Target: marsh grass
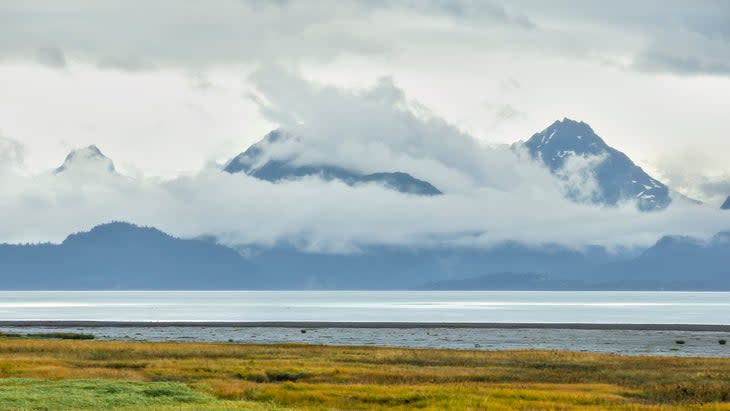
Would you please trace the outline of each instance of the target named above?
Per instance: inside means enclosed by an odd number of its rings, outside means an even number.
[[[39,333],[30,334],[10,333],[0,332],[0,338],[29,338],[52,339],[60,339],[83,340],[90,340],[95,338],[94,334],[77,333],[69,332],[61,332]]]
[[[114,401],[130,409],[295,409],[303,410],[346,409],[500,410],[521,409],[587,410],[594,409],[638,410],[730,409],[730,358],[634,357],[604,354],[543,351],[476,351],[314,346],[310,345],[258,345],[125,342],[5,338],[0,341],[0,409],[100,409]]]
[[[91,340],[96,337],[92,334],[79,333],[65,332],[54,332],[50,333],[27,334],[26,336],[32,338],[55,339],[85,340]]]

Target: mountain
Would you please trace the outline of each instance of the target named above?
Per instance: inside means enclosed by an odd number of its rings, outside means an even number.
[[[123,223],[109,223],[67,237],[61,244],[0,245],[0,289],[53,290],[196,290],[269,289],[292,290],[312,289],[391,290],[418,289],[606,290],[730,290],[730,232],[722,232],[707,241],[688,237],[664,237],[653,246],[641,252],[610,252],[601,247],[590,247],[579,251],[556,245],[530,246],[510,241],[487,249],[455,248],[442,247],[435,249],[377,246],[367,247],[354,254],[325,254],[305,252],[290,246],[251,247],[241,252],[216,244],[209,239],[179,239],[152,228]]]
[[[592,196],[591,202],[612,207],[625,200],[636,201],[638,208],[643,211],[661,210],[667,207],[672,201],[668,187],[650,176],[634,163],[628,156],[608,145],[593,130],[588,124],[565,118],[561,121],[557,121],[541,132],[535,134],[523,145],[533,158],[544,163],[552,173],[566,179],[564,173],[571,171],[565,168],[570,159],[580,158],[597,160],[591,166],[590,172],[594,176],[600,190]],[[578,194],[569,191],[568,196],[578,201]]]
[[[175,238],[156,229],[124,223],[111,223],[95,227],[89,231],[70,235],[60,244],[16,245],[0,244],[0,289],[47,289],[51,290],[118,289],[321,289],[413,289],[427,282],[463,279],[480,275],[508,272],[548,272],[556,278],[580,276],[598,264],[616,261],[617,257],[601,248],[593,248],[581,252],[557,246],[532,247],[516,243],[505,243],[486,250],[454,248],[427,249],[423,248],[372,246],[352,254],[326,254],[306,252],[290,246],[250,247],[240,252],[214,243],[210,238],[190,240]]]
[[[730,290],[730,232],[720,232],[708,240],[704,240],[686,236],[665,236],[654,245],[635,258],[625,261],[605,264],[591,276],[601,279],[605,287],[620,289],[656,289],[679,290]]]
[[[730,210],[730,195],[726,200],[721,207],[721,209],[726,210]]]
[[[109,289],[133,289],[137,290],[158,289],[222,289],[256,287],[257,283],[253,273],[253,266],[232,249],[202,241],[177,239],[153,228],[140,227],[125,223],[111,223],[98,226],[89,231],[70,235],[61,244],[17,245],[0,244],[0,281],[3,289],[58,289],[62,290]]]
[[[227,173],[235,173],[242,172],[260,179],[274,182],[282,180],[290,180],[308,176],[317,176],[327,181],[338,180],[350,186],[372,183],[378,184],[403,193],[428,196],[441,195],[441,191],[428,182],[415,178],[409,174],[402,172],[381,172],[369,174],[365,174],[342,167],[323,164],[300,165],[292,163],[294,159],[277,159],[269,154],[276,151],[279,145],[284,144],[295,137],[281,130],[274,130],[228,163],[224,169]]]
[[[55,174],[73,173],[90,174],[97,174],[101,173],[116,174],[116,169],[112,160],[105,156],[96,145],[91,145],[87,147],[74,150],[69,153],[61,166],[54,171]]]
[[[730,291],[730,232],[720,232],[708,240],[685,236],[664,236],[652,246],[632,258],[625,255],[619,257],[619,261],[603,262],[596,261],[592,268],[588,263],[581,266],[582,272],[569,271],[555,271],[555,267],[548,265],[529,271],[491,273],[460,279],[452,279],[427,282],[418,289],[435,290],[661,290],[684,291]]]
[[[488,249],[454,248],[444,247],[435,249],[388,246],[370,246],[352,254],[331,254],[309,253],[285,246],[247,250],[246,255],[260,270],[261,275],[269,280],[273,288],[286,289],[385,289],[398,290],[419,288],[428,283],[450,280],[462,280],[477,276],[511,272],[534,273],[544,273],[557,281],[579,278],[601,264],[616,261],[627,256],[623,254],[613,254],[600,247],[592,247],[580,252],[556,245],[534,247],[514,242],[507,242]]]

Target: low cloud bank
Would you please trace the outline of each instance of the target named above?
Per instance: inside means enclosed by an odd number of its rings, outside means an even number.
[[[309,251],[349,253],[369,245],[487,247],[509,239],[531,244],[560,243],[574,248],[596,243],[612,247],[649,245],[665,234],[684,234],[707,237],[730,226],[730,215],[712,207],[695,206],[678,202],[663,212],[641,213],[631,203],[609,209],[566,201],[565,193],[595,194],[591,175],[580,170],[598,159],[572,164],[568,174],[577,178],[554,179],[546,169],[507,146],[484,145],[406,98],[405,94],[386,77],[367,90],[345,90],[311,84],[294,75],[272,69],[259,72],[252,77],[261,109],[268,119],[300,136],[269,154],[305,164],[326,164],[343,166],[365,172],[402,171],[432,183],[446,194],[435,197],[408,196],[377,185],[351,186],[314,177],[274,184],[241,174],[227,174],[217,165],[169,180],[120,176],[104,162],[98,170],[86,163],[70,164],[64,172],[23,173],[23,146],[8,139],[0,140],[0,214],[0,242],[60,242],[70,233],[114,220],[154,226],[180,237],[214,235],[225,245],[272,245],[287,243]]]
[[[468,194],[448,194],[427,198],[402,194],[375,185],[352,187],[336,182],[325,182],[316,178],[274,184],[242,175],[231,175],[215,170],[204,170],[198,174],[167,181],[135,180],[113,175],[101,176],[92,181],[80,181],[61,175],[3,176],[5,190],[0,201],[0,211],[4,217],[0,224],[1,242],[59,242],[69,233],[114,220],[121,220],[158,227],[176,236],[189,237],[214,234],[223,243],[231,245],[269,245],[289,243],[307,250],[329,252],[353,252],[366,245],[380,244],[423,247],[450,246],[486,247],[504,240],[517,240],[532,244],[555,242],[575,247],[590,244],[613,246],[649,245],[664,234],[688,234],[706,237],[719,230],[730,228],[726,214],[708,207],[694,206],[673,206],[660,213],[640,213],[630,206],[605,209],[555,199],[539,188],[507,192],[496,189],[480,188]]]

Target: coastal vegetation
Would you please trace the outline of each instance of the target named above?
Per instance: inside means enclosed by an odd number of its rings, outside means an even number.
[[[80,410],[104,409],[155,410],[282,410],[445,409],[538,410],[730,410],[730,358],[653,357],[547,351],[482,351],[298,345],[268,345],[132,342],[66,339],[47,339],[0,336],[0,409],[19,410],[57,409]]]

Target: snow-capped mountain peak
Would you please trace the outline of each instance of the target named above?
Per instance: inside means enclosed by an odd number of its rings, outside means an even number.
[[[104,155],[96,145],[90,145],[90,146],[73,150],[66,157],[63,164],[54,171],[55,174],[74,172],[75,173],[108,173],[115,174],[116,170],[113,161]]]
[[[559,160],[571,155],[600,155],[610,147],[597,135],[589,125],[583,122],[565,118],[555,122],[541,132],[537,133],[530,138],[526,144],[531,154],[540,153],[552,171],[562,166],[563,161]]]
[[[595,180],[598,190],[589,197],[593,203],[609,206],[613,206],[625,201],[634,201],[642,211],[660,210],[666,208],[672,201],[668,187],[647,174],[626,155],[610,146],[586,123],[566,118],[555,122],[544,130],[533,135],[524,145],[533,158],[544,163],[553,174],[566,181],[571,177],[567,174],[577,172],[571,168],[579,158],[588,166],[588,170],[581,170]],[[568,190],[566,195],[576,201],[585,199]]]

